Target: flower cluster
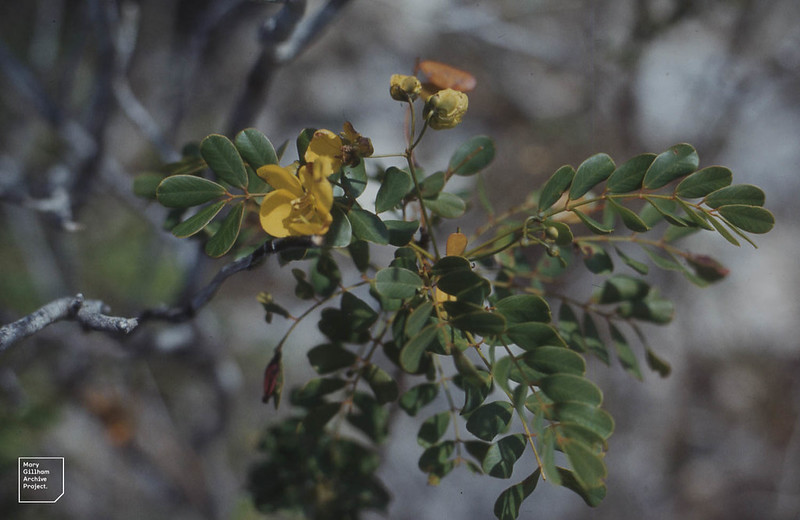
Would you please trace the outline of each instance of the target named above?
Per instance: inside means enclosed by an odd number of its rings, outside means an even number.
[[[355,165],[364,157],[370,156],[373,152],[371,141],[357,133],[350,122],[346,122],[341,137],[326,129],[316,130],[303,157],[304,164],[295,163],[287,167],[267,165],[258,169],[257,174],[275,189],[262,200],[259,214],[261,226],[266,232],[275,237],[322,235],[328,231],[332,222],[333,189],[328,177],[338,172],[343,165]]]

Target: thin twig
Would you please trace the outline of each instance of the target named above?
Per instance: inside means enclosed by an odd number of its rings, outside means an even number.
[[[162,320],[175,323],[192,319],[202,307],[208,303],[222,284],[235,273],[257,267],[267,255],[278,253],[293,249],[303,249],[321,246],[322,237],[314,237],[292,237],[269,241],[250,254],[223,266],[213,279],[204,287],[185,305],[170,308],[150,309],[141,312],[138,317],[130,318],[107,316],[108,308],[101,300],[85,300],[82,294],[71,297],[63,297],[49,303],[30,314],[12,323],[0,327],[0,352],[56,322],[64,320],[76,321],[88,329],[116,334],[131,334],[140,324],[149,320]]]

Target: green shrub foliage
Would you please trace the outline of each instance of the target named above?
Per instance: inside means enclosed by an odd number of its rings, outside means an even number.
[[[231,140],[218,134],[205,137],[195,154],[165,168],[164,179],[140,178],[137,192],[173,209],[166,224],[176,236],[202,240],[209,255],[244,254],[268,241],[299,235],[319,235],[319,244],[281,253],[281,266],[295,278],[295,297],[308,303],[307,311],[295,318],[276,300],[290,297],[259,294],[268,322],[279,317],[292,322],[265,371],[264,400],[280,405],[284,387],[281,349],[291,346],[291,333],[313,315],[326,341],[309,349],[307,358],[317,376],[308,381],[288,381],[291,415],[266,431],[261,447],[264,457],[252,470],[250,484],[257,506],[264,511],[299,510],[314,518],[357,519],[362,509],[386,509],[390,495],[375,474],[380,462],[375,450],[391,436],[391,416],[396,409],[418,418],[419,469],[434,485],[453,471],[466,469],[492,478],[515,479],[498,497],[493,511],[500,520],[514,519],[541,479],[571,489],[591,507],[601,502],[606,492],[606,453],[615,422],[603,407],[603,391],[586,376],[587,357],[609,364],[615,360],[636,379],[643,379],[645,367],[665,377],[670,365],[648,345],[645,324],[668,325],[676,309],[647,278],[652,268],[677,271],[700,287],[722,280],[729,271],[714,258],[681,250],[678,240],[694,233],[716,233],[735,246],[771,229],[775,221],[758,186],[734,184],[731,171],[721,166],[700,167],[698,152],[683,142],[657,154],[646,153],[617,164],[608,154],[595,154],[577,165],[560,167],[520,205],[498,212],[488,203],[481,178],[497,152],[491,137],[477,136],[458,146],[443,169],[422,169],[413,156],[427,132],[456,126],[466,110],[466,94],[451,95],[446,88],[424,102],[412,77],[392,77],[392,98],[408,105],[407,141],[402,151],[375,157],[370,141],[346,122],[341,134],[306,128],[296,140],[298,161],[279,167],[286,145],[277,149],[256,129],[245,129]],[[439,224],[463,216],[474,197],[447,190],[453,176],[477,176],[475,195],[487,216],[480,227],[442,236]],[[553,289],[554,283],[585,268],[594,275],[592,296],[581,301]],[[391,260],[385,265],[370,255],[379,249],[392,251]]]

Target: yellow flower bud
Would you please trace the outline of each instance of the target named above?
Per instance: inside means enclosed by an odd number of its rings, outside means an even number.
[[[431,96],[426,103],[423,114],[430,127],[436,130],[452,128],[459,124],[468,107],[468,98],[466,94],[452,89],[444,89]]]
[[[405,101],[414,100],[420,94],[422,87],[420,81],[415,76],[411,76],[398,74],[391,75],[390,84],[390,94],[393,99],[400,101]]]

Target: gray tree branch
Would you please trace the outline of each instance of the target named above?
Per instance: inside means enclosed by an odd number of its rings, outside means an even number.
[[[105,313],[111,312],[101,300],[86,300],[82,294],[71,297],[63,297],[49,303],[30,314],[14,322],[0,327],[0,352],[54,323],[64,320],[76,321],[88,330],[100,331],[115,334],[130,334],[142,323],[149,320],[159,320],[171,322],[180,322],[192,319],[202,307],[206,305],[225,281],[236,273],[254,268],[261,264],[266,256],[293,249],[304,249],[322,246],[322,237],[293,237],[268,241],[249,255],[223,266],[210,282],[185,304],[180,306],[146,310],[141,312],[138,317],[130,318],[110,316]]]

